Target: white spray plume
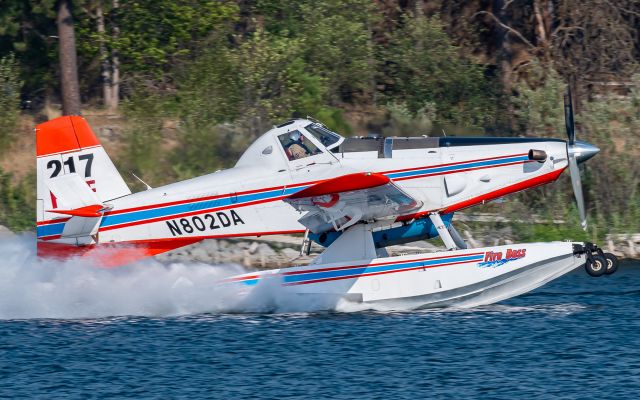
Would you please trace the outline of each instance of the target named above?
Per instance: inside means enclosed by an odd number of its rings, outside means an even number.
[[[35,239],[32,235],[20,235],[9,238],[0,238],[0,319],[24,319],[41,318],[64,319],[81,319],[120,316],[148,316],[153,317],[187,315],[205,313],[258,313],[267,312],[290,313],[335,309],[341,311],[361,311],[362,305],[354,307],[344,301],[320,301],[285,292],[278,277],[263,279],[256,287],[248,287],[241,284],[220,284],[221,280],[248,271],[237,265],[211,265],[203,263],[174,263],[166,265],[150,258],[124,267],[107,269],[95,266],[89,260],[75,259],[65,261],[36,258]]]
[[[234,265],[209,265],[201,263],[163,265],[151,258],[125,267],[109,269],[93,266],[90,261],[79,259],[64,261],[36,258],[34,238],[26,234],[14,237],[0,239],[0,254],[3,260],[0,264],[0,319],[47,318],[94,318],[125,315],[150,316],[161,316],[233,311],[242,297],[238,286],[226,285],[221,286],[218,282],[226,277],[245,272],[241,267]]]

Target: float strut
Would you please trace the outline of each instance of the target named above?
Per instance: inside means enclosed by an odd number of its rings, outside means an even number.
[[[439,213],[435,212],[429,214],[429,218],[436,228],[439,235],[443,242],[445,246],[448,250],[455,250],[459,249],[454,240],[451,234],[440,217]]]
[[[303,240],[300,251],[300,256],[307,255],[311,254],[310,253],[311,247],[311,239],[309,238],[309,234],[310,230],[306,228]]]

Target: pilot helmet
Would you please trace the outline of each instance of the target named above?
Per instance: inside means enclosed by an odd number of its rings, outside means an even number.
[[[302,136],[300,132],[297,130],[293,130],[295,131],[290,132],[289,137],[292,141],[298,141],[300,140]]]

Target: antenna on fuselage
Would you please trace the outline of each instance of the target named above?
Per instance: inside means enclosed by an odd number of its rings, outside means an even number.
[[[153,188],[145,182],[134,173],[131,170],[131,173],[133,176],[134,177],[146,187],[146,190],[150,190]]]

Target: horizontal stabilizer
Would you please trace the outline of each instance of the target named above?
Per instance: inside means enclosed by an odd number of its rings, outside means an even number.
[[[62,210],[60,209],[48,210],[48,212],[67,215],[81,217],[89,218],[96,217],[100,217],[106,208],[101,205],[91,205],[88,206],[70,210]]]
[[[53,213],[72,216],[65,224],[61,237],[64,238],[85,238],[84,241],[88,242],[92,242],[91,235],[95,235],[98,231],[103,214],[106,208],[88,185],[85,180],[76,173],[70,173],[49,179],[46,183],[47,187],[57,199],[58,207],[47,211]]]
[[[48,188],[57,199],[58,207],[55,209],[62,210],[75,210],[102,204],[97,195],[91,189],[85,181],[76,173],[70,173],[47,180],[46,184]]]

